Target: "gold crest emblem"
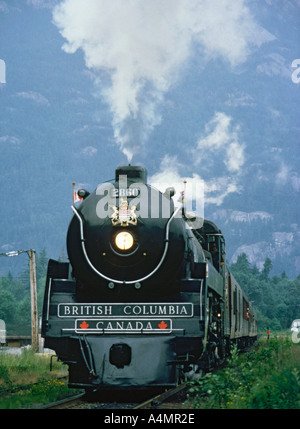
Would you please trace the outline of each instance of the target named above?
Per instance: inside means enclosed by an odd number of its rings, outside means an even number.
[[[132,205],[129,209],[127,198],[121,198],[119,208],[114,205],[110,204],[109,205],[114,211],[111,217],[112,225],[115,226],[119,225],[125,227],[131,225],[137,225],[137,218],[135,213],[136,207],[136,205]]]

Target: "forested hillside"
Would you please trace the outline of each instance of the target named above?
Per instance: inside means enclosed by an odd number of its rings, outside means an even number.
[[[148,179],[159,176],[166,187],[185,180],[189,183],[198,177],[205,182],[204,215],[218,225],[225,237],[227,259],[233,264],[244,251],[250,262],[262,270],[265,257],[273,261],[273,274],[280,275],[284,269],[291,279],[300,273],[300,231],[299,206],[300,196],[299,105],[300,99],[299,0],[205,0],[134,1],[0,0],[0,65],[0,109],[0,167],[1,187],[4,191],[0,208],[0,253],[24,249],[35,249],[38,253],[45,247],[50,258],[58,258],[64,248],[66,230],[72,214],[72,181],[91,192],[101,183],[114,177],[115,168],[121,165],[141,165],[148,169]],[[0,262],[0,276],[6,276],[9,270],[15,277],[22,269],[24,258],[3,258]]]
[[[300,317],[300,275],[294,280],[289,279],[284,272],[279,276],[277,275],[270,277],[270,273],[272,269],[272,261],[268,258],[265,259],[264,267],[260,272],[256,266],[251,266],[247,258],[246,254],[241,254],[238,258],[236,263],[232,264],[231,268],[233,275],[246,292],[250,300],[253,304],[258,314],[259,330],[264,331],[268,326],[272,330],[279,330],[289,328],[293,320]]]
[[[256,266],[251,266],[245,254],[238,256],[237,262],[231,265],[231,271],[236,279],[246,292],[250,300],[253,304],[258,314],[259,329],[262,333],[268,327],[273,331],[289,328],[294,319],[300,318],[300,275],[294,280],[289,279],[284,272],[279,276],[269,276],[272,268],[272,261],[267,257],[263,268],[260,272]],[[6,322],[7,334],[30,335],[31,329],[30,293],[29,270],[28,268],[15,278],[10,272],[5,276],[0,277],[0,318]],[[36,258],[38,297],[38,311],[40,317],[42,312],[43,297],[47,264],[48,258],[44,249]]]

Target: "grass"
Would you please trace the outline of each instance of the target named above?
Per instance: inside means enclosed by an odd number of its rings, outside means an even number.
[[[212,409],[300,409],[300,343],[296,344],[291,341],[290,337],[281,337],[261,340],[247,353],[239,354],[236,348],[232,348],[232,353],[226,367],[218,372],[206,374],[202,379],[190,383],[189,395],[187,408]],[[67,383],[58,378],[67,374],[67,368],[58,362],[53,361],[53,371],[49,372],[49,355],[34,354],[31,350],[24,349],[20,356],[0,353],[0,409],[35,408],[43,404],[55,401],[75,392],[67,387]],[[12,391],[7,394],[3,390],[8,388]]]
[[[49,355],[35,354],[31,350],[24,349],[21,355],[13,355],[4,353],[0,353],[0,409],[34,408],[43,404],[55,401],[66,396],[71,392],[75,393],[69,389],[65,380],[60,380],[60,377],[67,375],[67,369],[60,362],[53,361],[53,370],[49,372],[50,363],[50,359]],[[9,388],[9,393],[4,390]]]
[[[226,367],[218,372],[206,374],[202,379],[191,383],[189,393],[189,403],[193,408],[208,409],[300,409],[300,344],[295,344],[288,338],[273,338],[258,342],[249,353],[238,354],[237,348],[233,348],[231,356]]]

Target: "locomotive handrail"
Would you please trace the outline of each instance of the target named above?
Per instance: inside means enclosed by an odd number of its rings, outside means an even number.
[[[97,275],[110,282],[121,284],[133,284],[141,282],[149,278],[159,269],[163,262],[166,256],[168,248],[169,240],[169,225],[172,220],[177,214],[181,209],[179,206],[173,213],[166,225],[165,244],[164,250],[161,258],[158,264],[152,272],[145,276],[139,279],[126,281],[124,280],[119,280],[108,277],[99,271],[94,266],[90,260],[87,253],[85,245],[85,241],[83,227],[83,220],[75,206],[71,206],[73,211],[79,220],[80,224],[80,232],[81,244],[84,255],[89,265]]]
[[[50,298],[52,283],[52,279],[50,276],[48,289],[47,304],[47,309],[46,318],[47,322],[49,320],[50,308]]]

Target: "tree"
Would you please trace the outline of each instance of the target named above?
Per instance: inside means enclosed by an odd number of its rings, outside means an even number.
[[[243,254],[238,257],[236,263],[232,264],[230,268],[237,281],[247,294],[250,301],[252,301],[254,306],[257,311],[259,325],[263,330],[268,325],[272,330],[289,328],[293,320],[300,317],[300,275],[294,280],[289,279],[284,271],[281,276],[269,277],[272,267],[272,262],[270,258],[266,258],[262,271],[260,273],[256,266],[251,267],[246,255]]]
[[[269,276],[270,272],[271,271],[273,267],[271,259],[267,257],[264,263],[262,272],[261,273],[261,277],[263,280],[267,280]]]
[[[249,271],[250,271],[250,263],[246,254],[247,253],[243,253],[239,255],[238,256],[236,263],[235,263],[231,265],[231,269],[235,271],[238,271],[246,273]]]
[[[30,335],[31,313],[30,290],[30,272],[29,267],[22,272],[20,278],[14,278],[9,271],[8,275],[0,278],[0,319],[3,319],[6,323],[7,331],[11,334],[26,335]],[[36,269],[38,292],[38,311],[41,315],[42,309],[47,263],[46,249],[43,249],[36,258]]]
[[[249,287],[251,287],[251,271],[250,264],[248,260],[247,256],[244,252],[238,256],[236,263],[232,264],[231,267],[231,271],[237,281],[241,286],[245,292],[245,293],[249,294]]]
[[[15,316],[16,301],[13,295],[10,291],[0,288],[0,319],[4,320],[6,324],[13,321]]]
[[[37,283],[38,281],[46,276],[48,259],[45,248],[36,256],[36,273]]]

